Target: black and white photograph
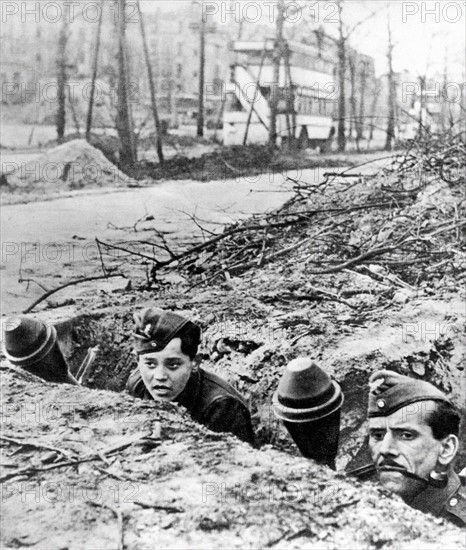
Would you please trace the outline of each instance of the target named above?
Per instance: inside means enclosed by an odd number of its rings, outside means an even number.
[[[0,548],[35,550],[466,550],[466,2],[459,0],[0,0],[0,226],[1,230],[0,299]]]

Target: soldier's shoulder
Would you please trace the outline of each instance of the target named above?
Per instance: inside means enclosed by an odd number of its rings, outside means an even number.
[[[454,494],[450,496],[447,502],[444,509],[446,514],[449,519],[458,525],[462,527],[466,527],[466,486],[460,485]]]
[[[243,403],[244,401],[241,395],[235,390],[231,384],[224,379],[217,375],[209,371],[202,369],[200,369],[204,387],[208,388],[209,392],[216,397],[228,397],[233,398]]]

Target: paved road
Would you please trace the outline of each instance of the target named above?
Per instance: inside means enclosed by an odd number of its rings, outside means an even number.
[[[167,238],[188,237],[200,231],[187,215],[196,213],[197,217],[211,221],[210,227],[219,230],[218,224],[228,223],[255,212],[262,212],[280,205],[290,196],[282,176],[276,174],[257,178],[204,183],[196,182],[166,182],[149,189],[117,190],[99,190],[93,193],[77,193],[72,197],[3,207],[1,216],[2,258],[0,269],[2,292],[2,313],[19,312],[44,292],[44,288],[53,288],[71,279],[94,273],[99,269],[94,238],[112,242],[142,238],[149,238],[153,235],[115,228],[131,227],[146,214],[153,216],[154,221],[137,225],[137,230],[153,226],[167,234]],[[54,295],[54,300],[63,299],[64,292]],[[20,274],[23,279],[31,279],[35,282],[19,282]],[[123,283],[115,279],[108,288]]]
[[[47,289],[54,288],[70,280],[99,273],[100,264],[95,245],[95,237],[108,242],[128,241],[153,237],[153,226],[167,234],[167,239],[189,239],[201,231],[189,217],[192,213],[211,224],[207,226],[218,232],[220,226],[250,215],[278,207],[291,196],[290,184],[286,182],[283,174],[264,174],[260,176],[204,183],[190,181],[164,182],[151,188],[124,190],[79,191],[72,197],[3,207],[1,216],[2,254],[0,268],[3,314],[20,312]],[[299,175],[304,182],[319,182],[325,169],[305,170]],[[83,288],[71,287],[54,295],[52,301],[60,303]],[[110,291],[116,286],[127,284],[122,279],[114,279],[109,283],[100,283],[98,289]],[[146,214],[154,217],[153,221],[137,224],[138,233],[131,230],[134,223]],[[288,176],[295,178],[297,173],[289,171]],[[111,258],[118,261],[122,258]]]

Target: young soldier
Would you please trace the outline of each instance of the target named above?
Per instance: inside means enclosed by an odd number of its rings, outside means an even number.
[[[194,361],[200,341],[201,331],[199,327],[183,317],[172,312],[150,307],[135,314],[134,349],[138,358],[138,366],[129,377],[126,388],[131,395],[142,398],[175,402],[185,407],[189,412],[193,419],[215,432],[228,432],[253,445],[254,438],[249,411],[243,399],[229,383],[212,373],[196,367]]]
[[[391,371],[382,370],[374,373],[369,380],[370,389],[368,410],[369,432],[369,445],[379,480],[385,486],[401,496],[405,502],[416,509],[446,518],[460,526],[466,526],[466,491],[453,467],[459,444],[458,439],[460,416],[458,411],[442,392],[429,383],[404,376]]]

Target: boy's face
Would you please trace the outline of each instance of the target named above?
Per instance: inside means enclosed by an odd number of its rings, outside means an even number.
[[[147,389],[153,398],[157,400],[168,401],[172,401],[178,397],[185,387],[190,377],[193,367],[193,363],[189,356],[188,356],[181,351],[181,338],[173,338],[164,349],[156,352],[150,352],[139,355],[138,364],[142,378]]]

